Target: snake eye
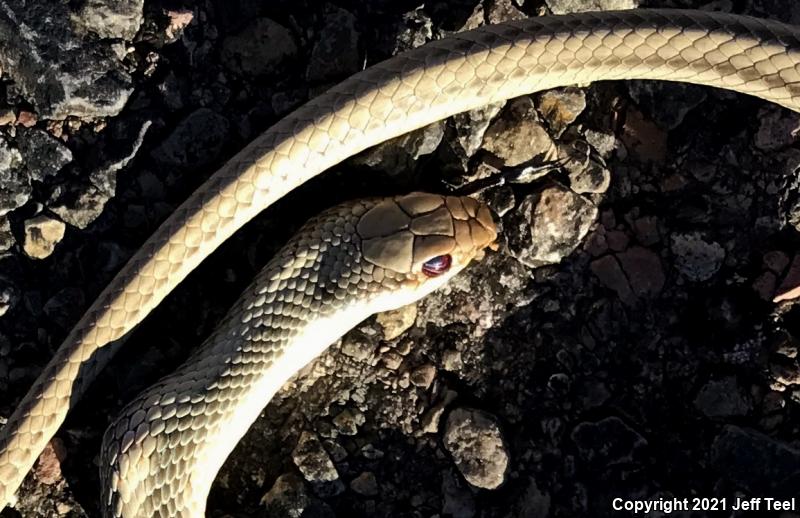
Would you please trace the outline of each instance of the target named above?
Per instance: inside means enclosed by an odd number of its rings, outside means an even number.
[[[452,259],[450,255],[440,255],[434,257],[422,264],[422,272],[429,277],[436,277],[448,271],[452,263]]]

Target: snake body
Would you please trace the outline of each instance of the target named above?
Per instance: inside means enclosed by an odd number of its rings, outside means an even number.
[[[479,28],[428,44],[375,65],[355,75],[290,114],[232,158],[169,217],[120,272],[74,328],[0,432],[0,508],[6,504],[74,403],[110,356],[121,339],[190,272],[223,241],[256,214],[308,179],[363,149],[451,115],[494,102],[553,87],[610,79],[662,79],[714,86],[754,95],[800,112],[800,29],[780,23],[720,13],[673,10],[635,10],[538,18]],[[110,429],[104,441],[108,464],[119,463],[116,468],[104,471],[106,514],[132,516],[191,514],[201,512],[212,473],[183,473],[192,464],[181,457],[196,437],[191,425],[164,445],[155,440],[154,452],[163,446],[176,461],[154,469],[155,461],[144,454],[154,448],[141,423],[172,423],[147,404],[171,390],[179,394],[182,372],[158,385],[136,411]],[[209,413],[208,401],[191,399],[174,403],[175,415],[189,415],[213,425],[219,414]],[[240,380],[255,368],[252,364],[230,365],[230,383],[218,389],[233,400],[243,391]],[[224,349],[240,347],[243,342],[233,336],[248,327],[234,318],[222,326],[231,332],[227,340],[218,335],[211,341]],[[239,437],[250,424],[252,412],[227,424],[225,439]],[[305,353],[291,344],[277,349],[275,361]],[[280,327],[266,327],[257,331],[269,341],[288,332]],[[201,365],[215,357],[208,346],[186,365]],[[319,344],[328,344],[342,329],[320,328]],[[136,458],[118,455],[133,444],[147,444]],[[145,487],[159,487],[156,495],[123,478],[135,472]],[[259,404],[263,407],[277,382],[271,384]],[[360,309],[360,315],[380,309],[378,304]],[[288,371],[300,364],[287,361]],[[125,501],[141,503],[126,508]],[[151,499],[167,499],[157,505]]]

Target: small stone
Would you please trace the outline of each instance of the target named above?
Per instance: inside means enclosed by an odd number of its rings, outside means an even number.
[[[18,115],[16,119],[17,126],[18,125],[26,128],[30,128],[36,125],[38,121],[38,118],[35,113],[25,110],[21,110]]]
[[[78,33],[85,34],[93,33],[101,38],[131,40],[135,37],[143,20],[143,10],[144,0],[129,0],[119,1],[97,0],[84,0],[77,11],[71,16],[71,20]]]
[[[605,193],[611,185],[611,173],[604,164],[602,160],[586,152],[585,146],[581,149],[574,145],[558,145],[558,156],[563,168],[567,171],[570,181],[569,185],[572,191],[580,194],[589,193]]]
[[[23,162],[22,157],[18,150],[9,146],[6,140],[0,135],[0,217],[15,209],[25,204],[28,200],[32,192],[32,188],[29,176],[22,167]]]
[[[420,420],[420,422],[423,432],[428,433],[438,433],[441,417],[446,409],[457,397],[457,392],[449,389],[445,389],[444,393],[439,396],[436,403],[424,413]]]
[[[762,300],[769,301],[773,300],[777,284],[777,277],[773,272],[767,271],[768,272],[763,272],[753,281],[752,286],[753,290],[757,293]]]
[[[383,328],[385,340],[392,340],[400,336],[414,325],[417,317],[418,309],[415,302],[394,310],[378,313],[376,316],[376,321]]]
[[[313,47],[305,77],[310,81],[327,81],[338,78],[347,77],[360,70],[362,64],[358,48],[359,35],[356,17],[349,11],[330,5],[324,15],[325,23]]]
[[[192,11],[188,10],[166,10],[165,14],[170,21],[165,29],[165,35],[168,42],[173,42],[177,40],[183,32],[186,27],[193,21],[194,15]]]
[[[553,161],[557,155],[557,149],[549,134],[538,121],[533,101],[528,97],[522,97],[511,102],[496,120],[489,127],[484,134],[483,148],[502,160],[506,166],[513,167],[536,159],[546,162]]]
[[[155,158],[168,165],[188,167],[197,167],[210,163],[218,156],[226,139],[229,129],[229,124],[227,119],[213,110],[206,108],[200,108],[190,114],[182,120],[162,144],[154,150],[152,154]]]
[[[341,434],[349,436],[353,436],[357,434],[358,430],[358,426],[362,425],[365,421],[365,416],[358,411],[354,412],[349,409],[345,409],[333,418],[333,423]]]
[[[616,257],[612,255],[607,255],[595,260],[589,265],[592,272],[600,281],[603,285],[615,291],[620,299],[628,305],[632,305],[636,302],[636,298],[628,280],[623,271]]]
[[[444,124],[441,120],[434,123],[379,144],[352,159],[354,163],[363,165],[386,173],[395,176],[404,171],[411,170],[418,159],[423,156],[429,155],[435,151],[441,142],[444,135]]]
[[[378,485],[374,473],[367,471],[359,475],[350,482],[350,488],[357,493],[366,496],[376,496],[378,493]]]
[[[373,355],[375,351],[375,341],[359,332],[350,332],[343,337],[341,349],[342,353],[356,360],[363,362],[367,362]]]
[[[56,246],[64,236],[66,227],[64,223],[45,215],[40,215],[26,221],[24,225],[24,236],[23,249],[29,257],[39,259],[45,258],[52,254]]]
[[[302,479],[293,473],[287,473],[279,476],[270,489],[261,499],[261,504],[267,507],[268,512],[272,511],[288,518],[300,518],[310,503],[311,500],[306,490],[305,484]]]
[[[516,212],[513,222],[508,224],[512,231],[507,232],[509,248],[513,256],[527,266],[534,267],[557,263],[576,249],[583,240],[597,217],[598,209],[591,201],[558,184],[552,183],[537,194],[530,195],[521,202]]]
[[[34,468],[34,473],[37,479],[42,483],[46,485],[53,485],[63,479],[61,467],[62,462],[66,459],[67,453],[66,449],[60,439],[54,438],[49,441],[40,455]]]
[[[0,111],[0,126],[8,126],[12,124],[16,121],[16,116],[13,110],[9,108],[2,108]]]
[[[429,388],[433,381],[436,375],[436,368],[431,364],[425,364],[414,369],[411,373],[410,380],[412,384],[420,388],[425,389]]]
[[[591,11],[619,10],[636,8],[639,4],[639,0],[546,0],[547,5],[554,14],[562,14]]]
[[[388,351],[382,355],[381,360],[384,365],[387,368],[391,370],[397,370],[400,366],[403,360],[403,356],[393,351]]]
[[[46,132],[38,129],[19,129],[17,136],[17,144],[25,166],[31,179],[40,181],[59,172],[62,168],[73,160],[72,151],[59,141]]]
[[[538,105],[539,111],[547,122],[550,128],[558,138],[568,126],[576,120],[586,107],[586,98],[583,90],[575,87],[569,87],[567,88],[549,90],[541,94],[538,99]]]
[[[628,279],[633,293],[639,298],[652,298],[660,294],[665,282],[665,276],[660,258],[655,252],[638,245],[616,255]]]
[[[331,496],[342,492],[343,486],[339,478],[339,474],[335,467],[331,458],[316,435],[305,430],[301,435],[292,453],[292,459],[302,474],[306,481],[310,482],[318,493]]]
[[[5,278],[0,277],[0,316],[2,316],[18,302],[19,298],[19,292],[17,288]],[[1,335],[0,345],[4,343],[6,339]]]
[[[605,133],[593,130],[585,130],[585,136],[586,140],[602,157],[607,158],[612,154],[616,147],[616,138],[613,134]]]
[[[623,128],[622,141],[633,156],[644,162],[663,162],[666,156],[667,144],[667,133],[650,120],[646,119],[642,113],[632,108],[627,110]]]
[[[268,18],[261,18],[253,21],[239,33],[228,37],[224,41],[222,47],[222,63],[231,70],[247,76],[255,76],[276,72],[277,68],[287,60],[296,55],[298,48],[291,33],[287,28]]]
[[[76,228],[85,229],[101,214],[106,204],[111,197],[109,194],[102,192],[93,185],[89,184],[84,186],[75,193],[59,197],[58,201],[48,206],[57,215],[66,223]]]
[[[483,141],[486,131],[494,118],[498,115],[505,105],[505,101],[486,105],[479,108],[458,114],[453,116],[452,120],[456,135],[456,139],[462,150],[465,158],[470,158],[479,150]]]
[[[527,19],[527,15],[521,11],[513,4],[512,0],[489,0],[486,12],[486,20],[491,24],[496,24],[510,21]]]
[[[712,418],[742,416],[748,415],[752,408],[752,404],[747,396],[740,388],[734,376],[729,376],[718,380],[712,380],[706,383],[699,392],[694,401],[695,407],[708,417]]]
[[[678,271],[688,279],[697,282],[709,280],[719,269],[725,257],[725,250],[717,242],[705,242],[699,233],[673,234],[671,241],[671,250],[676,255],[675,264]]]
[[[800,115],[775,105],[765,105],[759,111],[757,119],[759,124],[759,128],[754,137],[754,145],[759,149],[766,152],[776,151],[788,147],[797,141],[800,134]]]
[[[462,356],[460,351],[455,349],[448,349],[442,352],[442,367],[447,371],[452,372],[456,372],[462,368],[463,366]]]
[[[452,411],[447,419],[443,440],[444,446],[452,456],[458,470],[471,485],[484,489],[494,489],[502,485],[505,479],[509,458],[500,429],[494,417],[487,413],[479,410],[464,408],[457,408]]]
[[[596,468],[603,468],[619,464],[630,464],[637,461],[643,451],[647,446],[647,441],[637,432],[631,428],[620,419],[613,416],[594,422],[587,422],[581,423],[575,427],[570,436],[577,447],[581,457]]]

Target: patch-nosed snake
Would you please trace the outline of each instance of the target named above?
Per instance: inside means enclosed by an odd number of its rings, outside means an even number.
[[[117,275],[74,328],[0,432],[0,509],[6,505],[72,406],[112,354],[119,341],[213,250],[255,215],[315,175],[370,146],[460,112],[532,92],[572,84],[614,79],[658,79],[710,85],[756,96],[800,112],[800,29],[776,22],[712,12],[669,10],[633,10],[537,18],[484,27],[435,41],[365,69],[290,114],[233,157],[169,217]],[[311,220],[268,264],[204,345],[175,373],[160,381],[127,407],[105,435],[101,457],[102,505],[106,516],[202,516],[209,487],[223,461],[281,384],[355,324],[373,313],[411,303],[441,285],[495,240],[496,228],[488,208],[470,199],[417,193],[389,199],[356,201],[332,209]]]

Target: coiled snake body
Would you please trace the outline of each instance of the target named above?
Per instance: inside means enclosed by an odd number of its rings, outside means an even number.
[[[542,89],[606,79],[666,79],[714,86],[754,95],[800,112],[800,29],[774,22],[724,14],[671,10],[636,10],[539,18],[486,27],[437,41],[380,63],[352,77],[289,115],[235,156],[170,216],[125,266],[71,332],[0,433],[0,507],[5,506],[64,417],[124,336],[218,245],[261,210],[321,171],[372,145],[459,112]],[[312,221],[262,272],[203,347],[175,374],[163,380],[126,408],[121,418],[106,432],[102,456],[103,506],[106,516],[201,516],[207,493],[218,467],[282,382],[353,325],[373,312],[416,300],[455,274],[494,239],[495,226],[485,208],[465,199],[416,194],[391,200],[360,201],[337,208]]]

